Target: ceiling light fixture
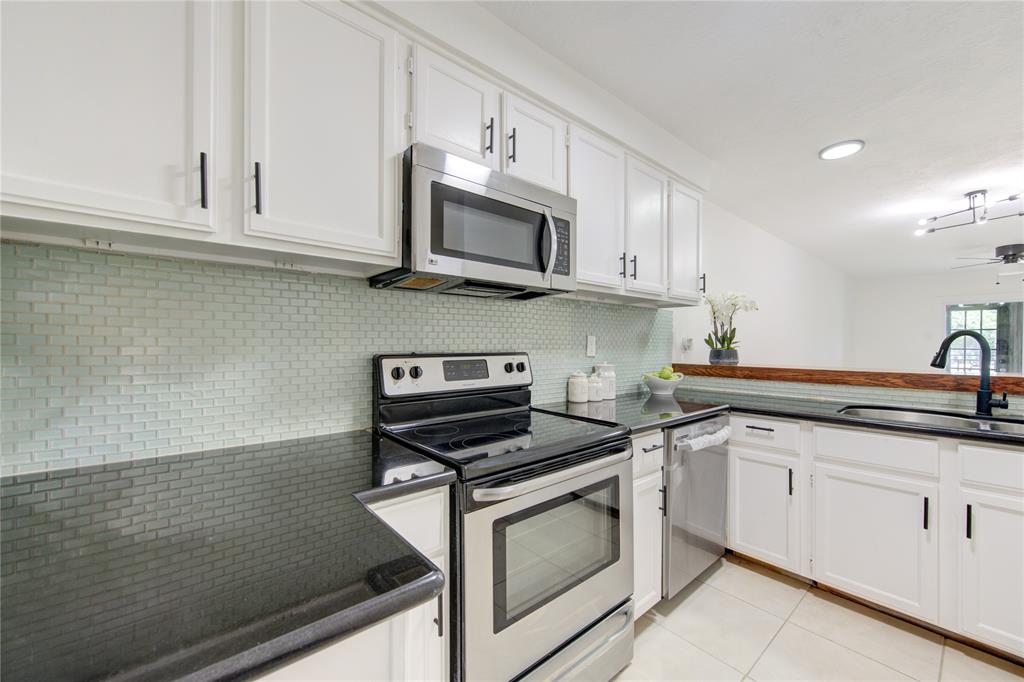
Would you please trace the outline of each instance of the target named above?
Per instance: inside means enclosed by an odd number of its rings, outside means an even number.
[[[829,145],[820,150],[818,155],[821,160],[835,160],[845,158],[857,153],[863,149],[865,145],[864,140],[847,140]]]
[[[935,226],[914,230],[914,235],[919,236],[957,227],[972,225],[984,225],[990,220],[998,220],[1003,218],[1024,216],[1024,207],[1019,207],[1017,211],[993,217],[988,216],[989,203],[987,199],[987,189],[970,191],[962,196],[968,201],[968,207],[945,214],[920,219],[917,224],[922,226],[962,214],[970,212],[970,220],[949,225]],[[1017,193],[996,201],[994,204],[1017,201],[1021,199],[1021,194]]]

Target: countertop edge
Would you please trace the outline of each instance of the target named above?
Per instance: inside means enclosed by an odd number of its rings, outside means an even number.
[[[445,583],[443,572],[435,566],[433,571],[408,584],[268,641],[190,674],[183,679],[192,682],[207,682],[232,679],[254,679],[290,662],[305,653],[311,653],[314,648],[347,637],[405,611],[428,602],[443,591]]]
[[[635,436],[658,430],[662,430],[687,424],[706,419],[721,414],[729,412],[731,409],[728,404],[722,404],[701,411],[679,415],[675,417],[657,421],[638,427],[631,429],[631,435]]]
[[[355,493],[355,497],[366,506],[372,504],[395,499],[426,490],[446,486],[455,482],[457,477],[454,470],[447,469],[444,471],[426,476],[375,487]]]

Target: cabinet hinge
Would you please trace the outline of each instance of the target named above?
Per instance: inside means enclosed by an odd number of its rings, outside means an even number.
[[[413,113],[408,111],[405,115],[405,126],[410,129],[414,128],[413,127]]]
[[[565,142],[566,149],[570,147],[570,127],[567,123],[566,127]]]
[[[810,476],[810,487],[812,487],[813,489],[814,483],[814,476],[812,473]]]
[[[413,74],[414,72],[414,58],[410,56],[410,57],[407,58],[407,70],[409,74]]]

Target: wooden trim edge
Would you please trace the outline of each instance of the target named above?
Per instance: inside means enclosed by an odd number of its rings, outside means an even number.
[[[978,377],[972,376],[919,372],[894,372],[859,370],[790,368],[732,365],[713,365],[673,363],[674,370],[688,375],[720,378],[862,386],[941,391],[975,392],[978,388]],[[996,393],[1004,392],[1016,395],[1024,395],[1024,375],[997,375],[992,377],[992,390]]]

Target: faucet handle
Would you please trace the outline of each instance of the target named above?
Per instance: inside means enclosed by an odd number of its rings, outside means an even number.
[[[990,402],[991,407],[995,407],[1005,409],[1009,406],[1007,398],[1007,393],[1003,392],[1001,399],[991,399]]]

